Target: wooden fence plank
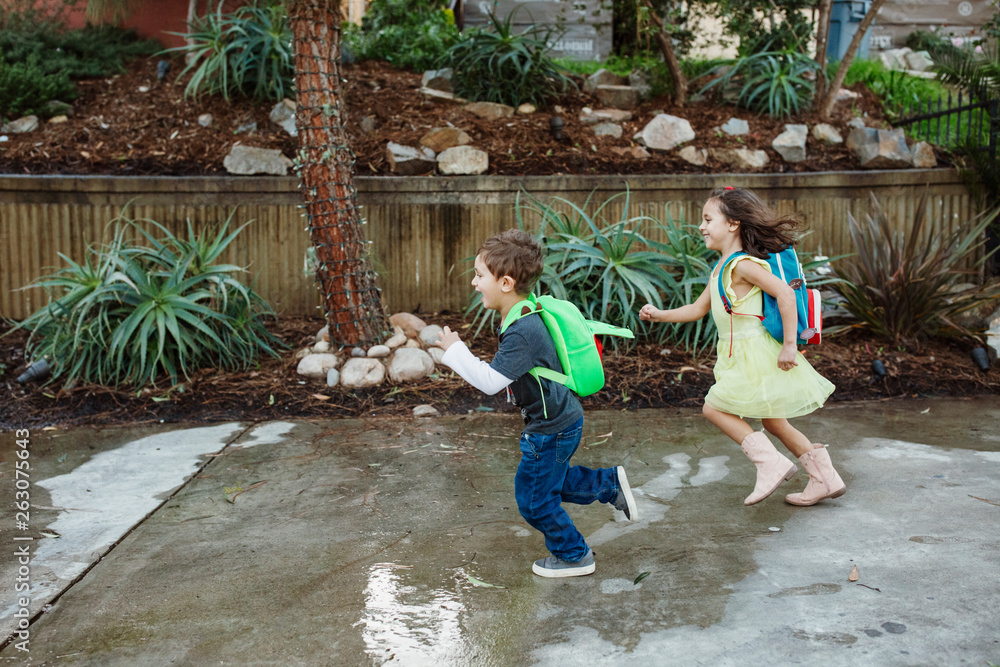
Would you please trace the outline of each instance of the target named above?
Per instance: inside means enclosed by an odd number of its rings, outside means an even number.
[[[931,196],[930,235],[952,232],[973,214],[973,205],[957,170],[938,169],[855,172],[639,176],[600,176],[357,178],[356,186],[387,310],[464,310],[471,293],[470,261],[485,237],[517,224],[513,204],[521,191],[547,201],[557,196],[581,205],[590,195],[594,204],[629,189],[629,210],[624,212],[624,199],[612,203],[605,212],[608,219],[645,214],[663,221],[668,214],[678,223],[698,225],[705,196],[718,184],[750,187],[775,207],[801,215],[812,230],[801,245],[807,250],[832,255],[852,252],[846,214],[863,219],[871,192],[903,230],[912,222],[914,206],[925,189]],[[319,315],[319,297],[312,279],[302,272],[309,237],[300,208],[301,199],[295,178],[217,177],[212,178],[0,176],[0,316],[21,320],[45,302],[38,290],[14,291],[62,264],[58,252],[83,262],[87,246],[107,238],[109,224],[131,201],[130,217],[155,219],[176,234],[185,235],[188,218],[198,231],[223,222],[235,210],[234,226],[252,220],[225,260],[248,268],[247,278],[280,314]],[[537,230],[538,216],[525,214],[525,224]]]

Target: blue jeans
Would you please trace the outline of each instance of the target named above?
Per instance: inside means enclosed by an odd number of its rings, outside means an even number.
[[[582,535],[573,524],[569,516],[561,506],[562,502],[584,505],[596,501],[608,503],[614,500],[618,491],[617,469],[613,468],[592,470],[581,466],[570,466],[569,461],[581,441],[583,418],[559,434],[522,433],[520,440],[521,459],[515,478],[515,496],[519,511],[526,521],[544,535],[546,546],[552,554],[567,562],[577,562],[585,556],[589,549]]]

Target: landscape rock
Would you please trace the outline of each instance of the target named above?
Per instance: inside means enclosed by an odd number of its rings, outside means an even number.
[[[245,146],[241,144],[236,144],[224,159],[223,163],[228,172],[237,175],[244,175],[267,174],[281,176],[287,175],[289,169],[293,164],[291,160],[282,154],[280,150]]]
[[[749,133],[749,124],[746,120],[734,118],[730,118],[726,123],[722,125],[719,129],[723,132],[732,136],[741,136]]]
[[[428,148],[436,153],[440,153],[450,148],[467,145],[472,143],[472,138],[464,131],[460,129],[452,127],[439,127],[431,130],[419,139],[419,143]]]
[[[421,330],[427,326],[427,323],[417,316],[411,313],[405,312],[400,312],[394,314],[389,317],[389,323],[395,327],[399,327],[408,338],[416,338]]]
[[[270,113],[269,118],[272,123],[282,128],[291,136],[297,136],[297,129],[295,124],[296,108],[296,101],[286,98],[274,106]]]
[[[423,404],[414,407],[412,413],[414,417],[436,417],[440,415],[439,411],[431,405],[427,404]]]
[[[630,86],[614,85],[600,85],[595,89],[595,94],[599,102],[606,107],[621,109],[634,109],[639,105],[640,99],[639,91]]]
[[[707,150],[703,148],[697,148],[693,146],[685,146],[678,154],[682,159],[691,164],[698,166],[703,166],[707,163],[708,154]]]
[[[330,368],[337,368],[340,364],[340,360],[336,355],[327,353],[313,354],[306,355],[297,364],[297,373],[302,376],[314,379],[325,379]]]
[[[912,155],[913,167],[921,169],[929,169],[937,167],[937,159],[932,145],[927,142],[918,142],[912,147],[911,151]]]
[[[390,349],[394,349],[401,346],[405,345],[407,338],[406,334],[401,329],[397,328],[397,332],[385,342],[385,346]]]
[[[317,333],[315,337],[315,342],[324,341],[329,341],[329,325],[324,325]]]
[[[853,129],[853,128],[862,129],[866,127],[866,125],[863,119],[859,117],[855,117],[848,121],[847,126]]]
[[[429,347],[426,351],[431,357],[435,364],[442,364],[442,359],[446,351],[435,345],[436,346]]]
[[[448,102],[465,105],[468,101],[463,98],[459,97],[452,93],[424,87],[420,87],[420,93],[432,100]]]
[[[322,340],[317,342],[313,345],[312,350],[315,353],[324,353],[330,351],[330,344],[327,340]]]
[[[434,152],[427,148],[416,148],[387,141],[386,156],[392,172],[401,175],[419,175],[426,174],[434,170],[436,164]]]
[[[389,356],[392,350],[386,345],[373,345],[367,352],[367,357],[372,358],[384,358]]]
[[[352,358],[362,358],[367,356],[366,352],[363,348],[359,347],[355,347],[351,349],[350,354]]]
[[[689,122],[685,119],[666,114],[658,114],[637,134],[633,138],[644,146],[651,149],[668,151],[683,143],[695,139],[695,134]]]
[[[601,123],[593,126],[593,132],[598,136],[608,136],[618,139],[623,135],[623,131],[620,125],[612,123]]]
[[[800,162],[806,160],[806,146],[808,127],[803,124],[785,124],[785,131],[778,135],[772,142],[772,147],[781,155],[783,160],[790,163]]]
[[[625,79],[603,68],[597,71],[586,78],[582,87],[582,91],[587,94],[593,94],[596,90],[598,86],[605,85],[621,85],[625,83]]]
[[[881,52],[878,56],[878,61],[886,68],[892,70],[906,70],[908,66],[906,60],[906,56],[912,53],[912,49],[905,47],[898,49],[891,49]]]
[[[903,129],[889,130],[880,130],[872,128],[856,129],[851,130],[846,143],[848,148],[858,159],[862,167],[876,169],[904,168],[912,165],[912,156],[906,144],[905,135]]]
[[[467,111],[486,120],[493,121],[505,118],[509,118],[513,116],[515,109],[507,105],[488,102],[473,102],[462,107]]]
[[[928,51],[920,51],[918,52],[912,52],[904,56],[904,60],[906,64],[906,68],[911,71],[922,72],[929,71],[935,64]]]
[[[529,115],[534,113],[537,111],[537,107],[534,105],[529,103],[525,103],[518,106],[515,112],[520,115]]]
[[[349,388],[367,388],[381,385],[385,378],[386,372],[385,366],[379,359],[367,358],[351,358],[345,362],[340,371],[340,382],[342,386]]]
[[[628,77],[628,84],[636,91],[641,99],[648,99],[651,94],[652,88],[649,82],[649,78],[647,74],[641,70],[631,71]]]
[[[408,339],[404,347],[411,348],[422,349],[423,347],[420,342],[416,339]]]
[[[332,368],[328,370],[326,380],[327,386],[331,387],[335,387],[339,383],[340,375],[339,371]]]
[[[825,123],[821,123],[814,126],[811,131],[813,138],[826,145],[833,145],[843,143],[843,138],[839,131],[831,125]]]
[[[453,72],[452,68],[444,68],[442,69],[425,71],[422,77],[421,86],[423,88],[442,91],[450,93],[454,93],[453,80],[452,82]]]
[[[68,122],[69,118],[65,115],[58,115],[50,118],[48,122],[51,124],[60,124]]]
[[[740,168],[744,168],[751,169],[764,167],[769,163],[769,159],[765,151],[761,150],[722,148],[713,148],[708,151],[711,158],[724,164]]]
[[[628,121],[632,119],[633,115],[630,111],[615,109],[609,109],[593,110],[588,107],[583,107],[580,112],[579,119],[583,124],[615,123],[619,123]]]
[[[389,378],[396,383],[409,382],[421,379],[431,374],[434,370],[434,361],[424,350],[404,347],[396,350],[393,354],[388,367]]]
[[[213,122],[213,115],[209,113],[205,113],[198,116],[197,123],[202,127],[210,127]]]
[[[374,132],[377,126],[377,122],[374,116],[367,115],[362,117],[359,123],[361,131],[366,134],[370,134]]]
[[[438,334],[443,332],[443,329],[439,325],[433,324],[425,327],[419,332],[419,339],[424,345],[428,347],[436,345],[439,338]]]
[[[0,132],[13,134],[26,133],[34,131],[40,126],[40,122],[37,116],[33,115],[28,115],[2,125]]]
[[[485,173],[489,167],[489,155],[485,152],[470,146],[457,146],[444,150],[437,158],[437,164],[439,172],[446,175],[472,175]]]

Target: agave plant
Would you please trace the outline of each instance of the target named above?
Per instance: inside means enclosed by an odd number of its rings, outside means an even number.
[[[628,191],[611,196],[591,211],[591,195],[582,206],[559,197],[543,202],[530,195],[517,200],[516,216],[519,226],[524,229],[527,214],[532,213],[542,221],[536,234],[546,251],[543,272],[536,291],[573,302],[588,319],[599,320],[644,332],[649,324],[638,319],[638,309],[647,302],[662,306],[662,293],[670,293],[677,289],[674,277],[665,267],[670,261],[669,257],[653,248],[653,243],[642,234],[642,229],[655,221],[645,216],[627,217],[629,195]],[[476,293],[466,313],[475,313],[475,334],[494,322],[493,313],[482,308]],[[605,219],[607,207],[624,196],[621,216],[616,220]]]
[[[812,99],[815,92],[814,78],[824,75],[822,69],[816,61],[801,53],[788,49],[780,51],[764,51],[748,56],[722,62],[715,70],[724,72],[721,76],[711,81],[701,89],[702,93],[720,84],[723,90],[739,87],[735,103],[745,108],[777,118],[786,117],[798,112]]]
[[[922,341],[931,336],[948,335],[975,336],[974,332],[958,322],[957,316],[1000,296],[1000,285],[958,289],[961,282],[978,276],[988,255],[984,252],[985,230],[997,217],[998,209],[981,214],[949,236],[937,235],[929,239],[921,238],[927,218],[927,196],[922,197],[917,206],[913,223],[906,232],[894,228],[873,194],[869,213],[860,222],[849,214],[850,232],[857,251],[854,255],[839,262],[835,270],[841,280],[833,286],[846,300],[844,307],[860,321],[854,326],[868,328],[898,344],[919,347]]]
[[[516,12],[511,12],[503,21],[489,12],[489,26],[471,28],[463,32],[455,45],[446,53],[445,64],[454,70],[453,81],[456,94],[467,99],[499,103],[516,107],[523,103],[530,103],[542,108],[552,95],[573,85],[562,69],[549,55],[557,30],[533,28],[521,33],[514,33],[513,20]]]
[[[245,5],[230,13],[223,13],[221,2],[215,12],[193,20],[188,33],[167,33],[185,37],[188,43],[163,52],[184,52],[189,63],[180,76],[192,72],[185,90],[185,96],[199,97],[204,94],[220,94],[226,99],[235,93],[266,99],[281,99],[290,95],[294,85],[294,75],[292,35],[285,5],[279,2]]]
[[[52,380],[61,379],[66,386],[81,381],[112,385],[129,384],[137,386],[154,383],[165,374],[173,384],[200,367],[231,369],[248,368],[262,354],[276,356],[281,343],[264,328],[264,318],[273,313],[253,290],[234,279],[242,268],[214,262],[242,229],[227,233],[231,217],[215,235],[197,236],[189,222],[187,239],[179,239],[158,223],[146,220],[165,234],[156,239],[124,215],[115,220],[112,241],[100,247],[90,247],[82,264],[63,256],[67,266],[34,282],[31,287],[43,287],[50,295],[51,301],[16,326],[31,331],[26,347],[29,358],[47,358],[53,369]],[[134,228],[152,242],[152,247],[137,246],[127,238]]]

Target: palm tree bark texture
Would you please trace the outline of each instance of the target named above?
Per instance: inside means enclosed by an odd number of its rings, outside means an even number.
[[[342,101],[340,67],[340,9],[338,0],[299,0],[290,4],[289,13],[294,43],[294,58],[297,105],[296,124],[300,148],[295,160],[305,201],[304,207],[318,266],[317,272],[332,344],[355,345],[379,342],[388,329],[380,291],[368,259],[370,242],[366,241],[352,177],[355,157],[348,144]]]

